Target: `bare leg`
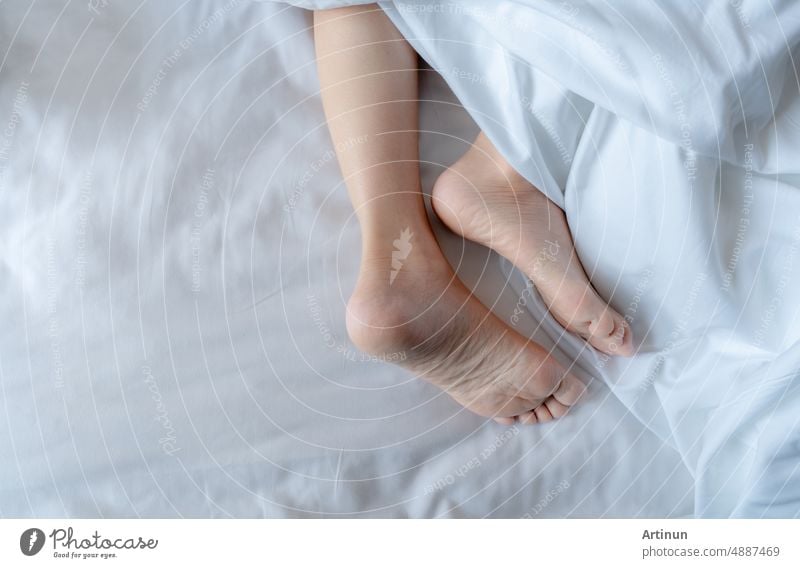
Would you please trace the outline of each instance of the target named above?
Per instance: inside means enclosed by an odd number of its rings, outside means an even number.
[[[322,95],[330,132],[338,148],[350,147],[337,155],[362,231],[362,263],[356,289],[348,305],[347,323],[350,336],[359,349],[391,359],[402,358],[400,364],[443,389],[461,404],[480,415],[509,419],[519,416],[522,422],[544,421],[563,415],[583,391],[583,385],[557,364],[543,349],[510,329],[484,308],[456,278],[436,243],[424,209],[418,170],[417,107],[417,57],[377,5],[370,5],[315,12],[315,36]]]

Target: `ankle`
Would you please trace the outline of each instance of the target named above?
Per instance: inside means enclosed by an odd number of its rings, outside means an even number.
[[[510,184],[512,188],[522,185],[527,185],[527,181],[518,172],[502,155],[483,133],[476,140],[471,150],[473,159],[482,161],[485,165],[484,170],[492,177],[497,179],[499,184]]]
[[[420,328],[419,319],[452,283],[453,272],[428,227],[423,227],[418,232],[402,230],[395,238],[378,241],[374,239],[364,240],[364,248],[358,281],[347,307],[347,329],[353,343],[361,350],[376,356],[396,356],[401,352],[408,359],[414,347],[426,339],[419,336]]]

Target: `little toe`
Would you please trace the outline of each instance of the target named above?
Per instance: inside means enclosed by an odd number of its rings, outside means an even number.
[[[512,425],[516,422],[517,418],[515,417],[495,417],[494,420],[497,423],[501,425],[508,426]]]

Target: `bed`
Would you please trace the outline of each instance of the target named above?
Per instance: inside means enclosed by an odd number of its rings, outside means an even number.
[[[668,290],[683,300],[666,303],[644,359],[592,374],[593,359],[586,362],[587,397],[563,420],[538,427],[502,426],[466,412],[436,389],[387,362],[371,360],[352,348],[344,329],[344,306],[357,274],[360,238],[325,129],[314,66],[309,12],[280,4],[242,1],[33,3],[12,0],[1,3],[0,173],[3,321],[0,343],[0,516],[11,517],[680,517],[698,514],[696,465],[680,436],[668,436],[674,416],[646,407],[649,399],[630,398],[642,385],[674,377],[671,356],[649,377],[659,353],[682,354],[687,365],[678,375],[699,380],[730,359],[709,360],[707,368],[692,366],[693,337],[680,313],[703,314],[705,279],[688,270]],[[548,348],[560,344],[559,357],[569,358],[576,342],[564,338],[531,298],[519,316],[525,283],[492,254],[458,239],[436,224],[438,238],[462,277],[495,312]],[[441,74],[428,67],[422,73],[421,149],[425,187],[463,151],[478,129]],[[572,222],[592,203],[605,213],[594,220],[609,240],[626,243],[604,203],[619,176],[608,175],[607,184],[577,196],[568,189],[563,204]],[[760,350],[730,341],[720,351],[740,349],[729,374],[744,381],[748,365],[773,361],[783,338],[765,337]],[[585,263],[589,258],[599,289],[618,276],[598,243],[578,232],[576,240]],[[683,200],[648,217],[630,199],[624,215],[638,220],[642,232],[686,212]],[[798,199],[785,178],[761,208],[786,209]],[[623,281],[615,301],[622,311],[634,300],[641,270]],[[659,305],[641,291],[638,326],[657,320]],[[745,313],[744,328],[762,315],[760,309],[733,301],[731,314]],[[769,333],[795,328],[794,312],[774,317]],[[707,253],[701,244],[679,248],[675,263]],[[759,267],[758,247],[750,240],[740,266]],[[714,192],[700,198],[702,212],[725,210]],[[751,215],[752,226],[770,227],[776,217]],[[776,235],[783,254],[792,246],[790,232]],[[636,130],[617,131],[618,144],[630,144]],[[675,158],[662,148],[655,151],[652,164]],[[728,338],[725,325],[703,348]],[[777,290],[776,280],[760,281],[765,292]],[[652,190],[663,200],[670,179]],[[789,307],[794,293],[786,286],[781,299]],[[784,257],[761,254],[779,266]],[[631,173],[626,157],[618,171]]]

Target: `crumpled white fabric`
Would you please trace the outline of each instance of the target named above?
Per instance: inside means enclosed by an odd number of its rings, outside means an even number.
[[[0,516],[12,518],[137,517],[681,517],[691,512],[692,483],[676,452],[643,428],[598,380],[568,418],[542,427],[508,428],[466,411],[438,389],[397,366],[362,356],[347,340],[344,305],[358,275],[360,237],[325,125],[316,74],[310,14],[290,6],[232,0],[92,3],[36,3],[14,0],[0,4],[0,36],[10,39],[0,71],[0,321]],[[439,76],[426,72],[421,82],[421,119],[435,130],[421,135],[423,186],[429,187],[443,164],[455,158],[476,129]],[[517,300],[485,252],[441,231],[441,243],[463,277],[500,316],[508,319]],[[532,317],[522,312],[514,325],[547,346]]]
[[[699,516],[796,517],[800,512],[800,437],[799,427],[800,307],[800,103],[797,60],[800,37],[800,3],[790,0],[719,0],[695,4],[663,0],[607,2],[511,0],[491,3],[464,0],[448,2],[380,2],[382,8],[427,62],[443,76],[469,112],[505,156],[526,177],[567,212],[580,257],[597,290],[630,320],[640,352],[632,359],[610,359],[593,352],[558,327],[519,274],[514,275],[521,298],[587,372],[607,382],[626,406],[647,426],[679,450],[696,481],[695,514]],[[357,2],[304,2],[304,7],[327,7]]]

